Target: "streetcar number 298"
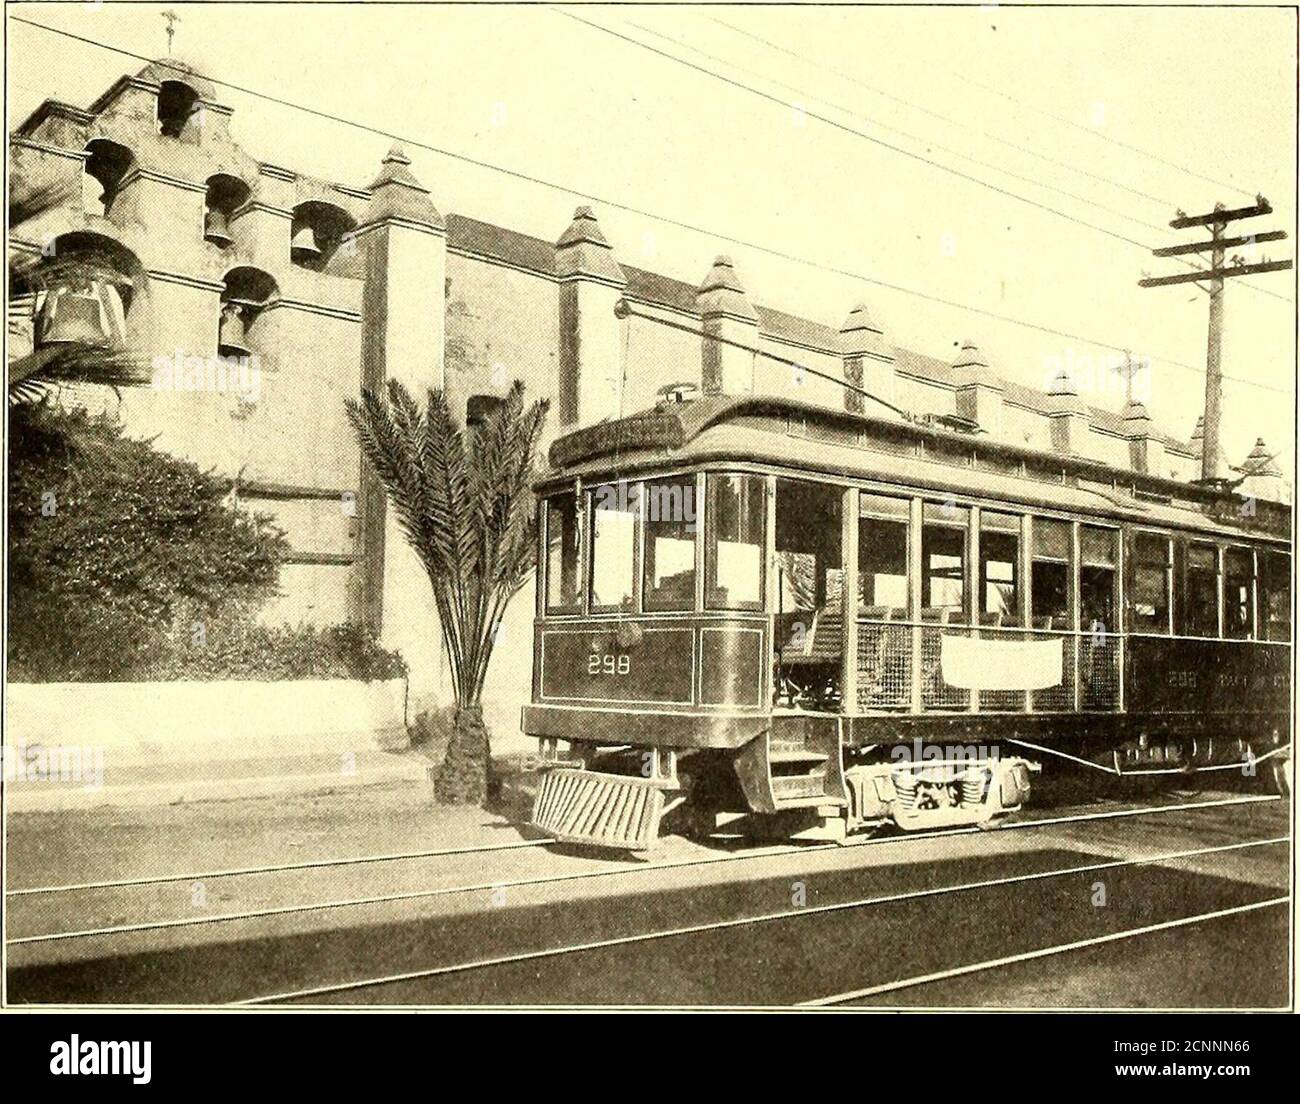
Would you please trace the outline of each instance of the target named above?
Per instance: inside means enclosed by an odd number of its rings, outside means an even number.
[[[589,675],[626,675],[630,673],[630,655],[609,653],[591,653],[588,658],[587,670]]]

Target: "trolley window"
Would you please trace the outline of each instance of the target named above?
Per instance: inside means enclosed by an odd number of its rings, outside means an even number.
[[[1040,629],[1070,629],[1071,545],[1071,523],[1056,520],[1035,518],[1033,524],[1030,594],[1033,627]]]
[[[984,624],[1003,626],[1020,624],[1020,576],[1019,559],[1021,518],[1017,515],[981,511],[979,544],[981,584],[981,620]]]
[[[1117,631],[1117,596],[1118,530],[1087,526],[1080,526],[1080,608],[1081,628],[1094,636]]]
[[[830,607],[839,608],[843,586],[840,516],[842,493],[838,488],[792,480],[778,479],[776,486],[776,523],[775,546],[779,573],[778,612],[807,614],[803,621],[805,628],[810,627],[812,616]]]
[[[1171,633],[1171,543],[1168,537],[1156,534],[1139,533],[1134,536],[1134,591],[1132,605],[1133,631],[1167,635]]]
[[[646,611],[679,611],[694,609],[696,570],[695,538],[697,515],[695,507],[695,480],[693,475],[646,481],[643,492],[645,528],[643,583],[643,606]]]
[[[969,510],[951,503],[925,503],[923,509],[922,541],[923,601],[922,619],[960,622],[966,619],[965,588]]]
[[[705,586],[705,606],[710,609],[742,609],[759,610],[763,607],[765,528],[765,489],[763,477],[754,475],[721,475],[709,474],[706,479],[705,525],[706,529]]]
[[[906,616],[908,608],[908,538],[910,503],[908,499],[881,496],[862,492],[859,497],[859,613],[866,617],[899,620]]]
[[[1291,560],[1288,554],[1275,551],[1265,551],[1260,554],[1260,596],[1259,605],[1261,637],[1271,641],[1289,641],[1291,636],[1290,584]]]
[[[598,486],[591,491],[590,592],[592,611],[630,610],[633,605],[635,575],[634,571],[637,522],[639,511],[639,484],[617,483]]]
[[[1224,551],[1224,599],[1225,615],[1224,636],[1230,639],[1252,639],[1254,634],[1254,554],[1249,548],[1231,547]]]
[[[1219,580],[1218,549],[1216,545],[1197,542],[1190,542],[1187,552],[1186,585],[1186,631],[1189,636],[1216,637],[1220,635],[1219,614]]]
[[[576,492],[565,492],[548,497],[545,501],[546,589],[546,612],[551,613],[579,612],[581,605],[581,592],[579,582],[579,551],[580,529],[578,513],[578,500]]]

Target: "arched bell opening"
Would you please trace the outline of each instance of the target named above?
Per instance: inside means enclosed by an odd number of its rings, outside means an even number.
[[[241,265],[226,274],[220,302],[220,314],[218,328],[218,355],[225,358],[245,358],[256,354],[258,343],[258,323],[263,311],[279,297],[278,285],[272,276],[263,270]]]
[[[204,240],[223,250],[234,244],[230,230],[230,221],[232,214],[246,203],[251,193],[249,186],[242,180],[232,175],[223,173],[214,175],[206,181],[204,225]]]
[[[356,228],[356,220],[340,207],[321,201],[307,201],[294,208],[290,252],[291,261],[300,267],[318,271],[324,269],[338,249],[342,240]]]
[[[34,344],[37,349],[66,345],[122,349],[140,347],[140,340],[147,331],[148,279],[137,256],[120,242],[101,234],[80,231],[58,236],[44,251],[40,262],[24,274],[19,291],[33,292]]]
[[[189,137],[192,132],[191,121],[200,104],[200,93],[190,84],[176,80],[165,80],[160,83],[158,98],[157,122],[160,135],[165,137],[178,138]]]
[[[82,179],[82,204],[84,212],[92,215],[107,216],[121,186],[122,181],[134,161],[134,156],[127,147],[106,138],[94,138],[87,143]]]

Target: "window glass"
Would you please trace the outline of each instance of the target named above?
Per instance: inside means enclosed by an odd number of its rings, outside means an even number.
[[[1116,605],[1116,569],[1109,567],[1085,564],[1080,566],[1080,627],[1084,632],[1094,635],[1117,632]]]
[[[1088,526],[1080,526],[1080,548],[1082,562],[1086,564],[1117,566],[1118,530]],[[1164,538],[1154,538],[1160,540]]]
[[[693,475],[646,481],[643,489],[645,524],[643,603],[646,610],[689,610],[694,608],[696,568],[695,555],[696,512],[695,507],[695,480]]]
[[[1187,557],[1186,618],[1186,634],[1192,636],[1215,637],[1219,636],[1218,599],[1218,549],[1215,545],[1193,542],[1188,545]]]
[[[840,607],[843,582],[840,510],[843,496],[839,489],[800,481],[778,479],[776,487],[776,527],[775,544],[780,580],[778,602],[779,612],[803,611],[811,614],[827,606]]]
[[[1269,551],[1261,553],[1260,604],[1261,636],[1272,641],[1289,641],[1291,634],[1290,583],[1291,560],[1287,553]]]
[[[1227,548],[1224,557],[1224,635],[1231,639],[1250,639],[1253,635],[1254,570],[1254,558],[1251,550],[1242,548]]]
[[[752,475],[711,475],[706,476],[706,503],[705,507],[706,549],[705,605],[711,609],[761,609],[763,604],[763,562],[765,542],[765,498],[763,477]]]
[[[1171,633],[1170,614],[1170,588],[1171,582],[1170,559],[1170,543],[1167,537],[1154,534],[1137,534],[1134,539],[1135,566],[1134,571],[1134,592],[1132,600],[1134,631],[1163,634]]]
[[[546,608],[548,613],[575,612],[581,608],[581,596],[579,582],[579,546],[580,532],[576,492],[567,492],[551,496],[546,501]]]
[[[1019,625],[1019,572],[1020,516],[982,510],[980,517],[980,555],[982,584],[981,605],[982,623],[998,625]]]
[[[1057,520],[1034,518],[1033,523],[1033,557],[1031,565],[1030,593],[1032,622],[1034,628],[1059,630],[1070,628],[1070,584],[1071,524]]]
[[[908,546],[909,500],[862,493],[860,497],[859,546],[859,612],[868,617],[904,619],[908,608]]]
[[[591,513],[592,525],[590,579],[591,591],[591,609],[596,610],[630,610],[633,605],[634,571],[639,484],[616,483],[598,486],[591,491]]]
[[[1033,521],[1033,552],[1035,557],[1069,562],[1071,547],[1071,523],[1063,521],[1036,517]]]
[[[948,504],[925,503],[923,510],[922,543],[922,619],[963,622],[966,618],[965,585],[969,512],[965,507]]]

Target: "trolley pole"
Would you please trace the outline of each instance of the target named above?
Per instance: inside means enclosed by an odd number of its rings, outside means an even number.
[[[1153,250],[1153,256],[1164,257],[1209,252],[1211,267],[1171,276],[1145,277],[1138,281],[1140,287],[1154,287],[1193,282],[1204,284],[1209,296],[1203,445],[1201,481],[1213,481],[1223,476],[1218,467],[1222,393],[1221,354],[1224,323],[1224,292],[1226,279],[1260,273],[1287,270],[1293,266],[1291,260],[1248,263],[1242,255],[1234,255],[1228,264],[1226,254],[1229,247],[1241,246],[1250,249],[1262,242],[1282,240],[1288,237],[1283,230],[1226,238],[1225,231],[1229,224],[1238,220],[1271,214],[1273,209],[1264,196],[1258,196],[1252,206],[1227,210],[1221,202],[1209,213],[1189,217],[1180,210],[1170,224],[1171,228],[1207,227],[1212,235],[1208,241],[1165,247]]]

